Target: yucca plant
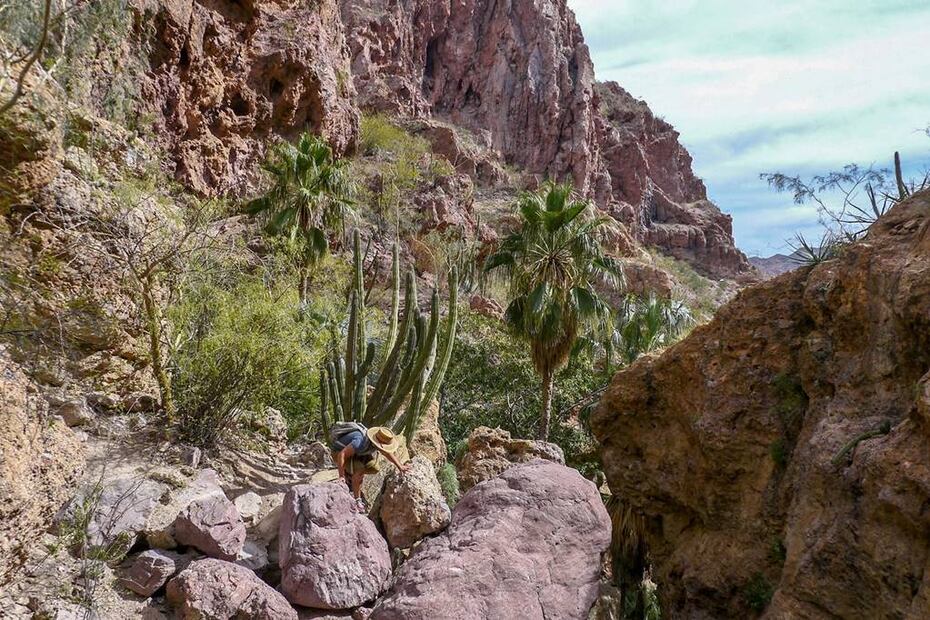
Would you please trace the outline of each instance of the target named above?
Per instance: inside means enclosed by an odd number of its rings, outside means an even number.
[[[282,142],[272,148],[263,167],[272,179],[272,186],[264,195],[249,202],[246,208],[247,213],[264,216],[269,233],[285,236],[295,247],[298,263],[300,305],[306,302],[309,277],[313,267],[328,251],[330,235],[342,230],[345,218],[349,214],[355,189],[347,167],[347,162],[336,157],[330,147],[321,137],[304,132],[296,144]]]
[[[400,322],[400,270],[397,246],[393,248],[392,281],[392,303],[388,335],[384,343],[385,355],[372,386],[368,381],[376,356],[376,346],[366,338],[365,297],[360,236],[357,229],[353,235],[353,281],[349,296],[349,317],[344,354],[334,353],[321,374],[321,416],[324,427],[327,431],[334,421],[357,421],[367,426],[390,425],[410,442],[420,423],[423,413],[438,393],[448,367],[454,345],[457,320],[457,274],[454,266],[448,273],[448,306],[444,327],[440,327],[439,292],[433,291],[429,316],[420,312],[417,299],[416,281],[412,270],[406,274],[403,316]],[[398,412],[406,404],[404,413]]]
[[[597,285],[619,286],[622,279],[621,265],[604,252],[598,232],[609,222],[606,218],[583,218],[590,205],[588,201],[574,199],[572,185],[547,183],[540,191],[523,195],[516,204],[521,221],[520,229],[505,239],[497,251],[487,259],[485,271],[497,271],[505,275],[510,287],[510,301],[505,314],[505,320],[517,336],[528,342],[534,367],[542,380],[543,404],[537,435],[539,439],[548,439],[555,373],[566,364],[580,334],[609,326],[610,309],[597,293]]]
[[[827,230],[818,244],[811,242],[800,233],[796,233],[794,242],[788,243],[794,252],[790,255],[790,260],[803,266],[814,266],[839,256],[844,244],[838,237]]]

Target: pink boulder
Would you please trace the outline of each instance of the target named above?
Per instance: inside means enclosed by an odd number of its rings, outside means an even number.
[[[595,486],[574,470],[551,461],[536,460],[513,467],[469,490],[454,508],[451,525],[440,535],[423,543],[399,570],[390,591],[378,601],[370,620],[437,620],[467,618],[471,620],[510,618],[558,620],[585,619],[598,595],[602,553],[609,547],[612,524]]]
[[[225,560],[233,561],[242,550],[246,539],[246,527],[234,504],[223,495],[211,495],[192,502],[180,513],[174,524],[175,538],[181,544],[192,546],[209,556]]]
[[[167,584],[167,600],[178,609],[181,620],[199,620],[203,619],[220,620],[244,619],[255,620],[298,620],[297,613],[282,595],[257,577],[252,571],[232,563],[215,559],[205,559],[193,563]]]
[[[279,534],[279,565],[282,573],[280,589],[292,603],[322,609],[347,609],[359,606],[376,598],[386,587],[391,574],[391,560],[387,544],[372,521],[352,509],[354,502],[346,486],[340,482],[322,484],[294,486],[284,497]]]

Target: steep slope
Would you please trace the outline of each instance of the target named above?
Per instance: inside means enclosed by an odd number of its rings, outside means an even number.
[[[924,192],[897,206],[840,258],[795,271],[742,291],[714,320],[659,357],[645,358],[615,377],[593,421],[611,488],[646,519],[645,534],[666,614],[690,618],[745,617],[754,609],[771,618],[925,618],[930,607],[930,516],[930,219],[930,194]]]
[[[676,132],[615,84],[595,84],[593,65],[579,26],[564,0],[521,0],[499,3],[486,0],[467,0],[452,7],[450,0],[401,4],[380,0],[340,0],[351,49],[352,71],[361,107],[414,116],[433,115],[469,129],[508,162],[540,177],[570,178],[580,190],[597,199],[599,206],[629,226],[639,242],[656,245],[714,275],[731,277],[753,271],[745,257],[734,246],[729,218],[707,200],[705,188],[690,169],[690,156],[679,143]]]

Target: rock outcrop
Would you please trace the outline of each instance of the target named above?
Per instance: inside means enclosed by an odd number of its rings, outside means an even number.
[[[473,430],[468,439],[466,448],[456,463],[461,490],[466,491],[478,483],[493,478],[514,465],[538,459],[545,459],[561,464],[565,463],[563,451],[558,445],[543,441],[519,439],[512,439],[510,433],[499,428],[493,429],[481,426]]]
[[[281,514],[278,557],[281,570],[281,590],[290,601],[300,605],[322,609],[347,609],[359,606],[376,598],[386,587],[391,574],[391,562],[388,547],[372,521],[355,510],[353,498],[343,482],[293,486],[285,496]]]
[[[170,552],[147,550],[136,557],[130,569],[120,582],[125,587],[142,596],[150,596],[167,583],[171,576],[177,572],[178,556]]]
[[[206,618],[218,620],[230,620],[244,618],[255,620],[297,620],[297,613],[280,593],[260,580],[252,571],[238,565],[215,559],[205,559],[193,563],[167,584],[167,600],[178,608],[180,618],[187,620]]]
[[[431,535],[444,529],[450,521],[451,513],[442,492],[432,463],[425,458],[418,456],[411,460],[409,472],[403,473],[394,470],[388,475],[380,499],[380,516],[388,541],[393,548],[408,548],[426,536]]]
[[[142,91],[154,107],[158,121],[156,128],[177,160],[177,176],[194,190],[204,193],[242,193],[254,179],[268,142],[280,138],[292,139],[309,129],[326,137],[339,153],[354,148],[358,130],[358,112],[355,107],[344,33],[335,0],[308,2],[266,0],[205,2],[198,0],[132,0],[140,22],[152,24],[154,32],[144,43],[149,50],[149,71]]]
[[[753,271],[746,258],[734,245],[729,217],[708,201],[704,186],[691,169],[691,157],[678,141],[678,133],[616,84],[596,84],[590,55],[578,25],[565,0],[542,0],[538,2],[497,3],[484,0],[396,3],[385,0],[340,0],[342,17],[349,34],[352,74],[361,107],[410,116],[432,116],[468,129],[483,146],[497,151],[505,161],[542,178],[571,179],[582,192],[596,199],[600,207],[626,225],[641,243],[656,245],[714,275],[733,277]]]
[[[610,520],[595,486],[576,471],[549,461],[537,460],[510,468],[498,477],[473,487],[456,505],[450,527],[440,535],[424,542],[398,571],[391,589],[376,605],[370,619],[434,620],[518,618],[585,619],[599,592],[600,559],[610,542]]]
[[[924,192],[895,207],[838,258],[788,273],[743,291],[719,311],[715,319],[658,357],[646,357],[615,377],[593,421],[610,487],[644,518],[646,539],[664,614],[674,617],[742,617],[764,608],[766,618],[925,617],[930,606],[930,543],[927,507],[930,503],[930,429],[927,424],[927,373],[930,368],[930,193]]]
[[[24,547],[31,545],[48,526],[55,512],[73,491],[73,485],[84,468],[84,457],[80,443],[63,423],[50,421],[44,400],[39,397],[36,387],[10,357],[4,347],[0,345],[0,453],[2,460],[0,471],[0,584],[5,582],[18,565],[20,558],[25,557]]]

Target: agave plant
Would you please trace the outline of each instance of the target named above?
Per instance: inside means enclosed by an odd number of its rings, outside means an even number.
[[[399,322],[400,294],[400,271],[397,245],[393,250],[392,279],[392,303],[388,333],[384,346],[386,354],[377,372],[374,384],[369,383],[376,355],[376,345],[366,339],[365,294],[359,231],[353,233],[353,283],[349,296],[349,319],[344,354],[334,353],[321,374],[321,418],[326,431],[334,421],[355,421],[367,425],[392,425],[395,431],[411,441],[425,410],[438,393],[450,361],[456,334],[458,280],[455,268],[450,269],[448,276],[448,305],[444,327],[440,328],[439,292],[433,291],[429,317],[420,312],[417,299],[416,281],[412,270],[406,274],[403,317]]]

